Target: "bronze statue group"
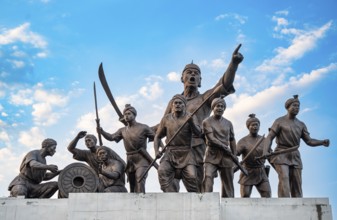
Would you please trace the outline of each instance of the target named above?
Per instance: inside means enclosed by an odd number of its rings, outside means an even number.
[[[226,106],[224,97],[235,92],[233,84],[237,68],[243,59],[239,45],[233,53],[231,61],[226,71],[214,87],[201,94],[198,89],[201,85],[201,70],[195,63],[187,64],[182,72],[181,80],[184,85],[184,93],[174,95],[170,101],[163,117],[158,125],[151,127],[136,121],[137,111],[132,105],[126,104],[121,117],[125,125],[113,133],[106,132],[97,122],[97,130],[100,144],[94,135],[81,131],[77,135],[69,144],[68,149],[75,160],[82,161],[93,169],[99,180],[96,192],[128,192],[125,186],[125,175],[130,185],[130,193],[145,193],[147,173],[153,165],[158,171],[158,181],[163,192],[179,192],[180,179],[188,192],[204,193],[213,191],[214,179],[219,176],[221,180],[221,197],[234,197],[234,172],[241,169],[239,182],[241,197],[250,197],[254,185],[262,197],[271,197],[271,188],[268,178],[269,166],[264,164],[267,159],[278,175],[278,197],[303,197],[302,188],[302,165],[299,147],[301,138],[308,146],[329,146],[329,139],[319,140],[311,138],[305,124],[296,117],[299,112],[300,102],[297,95],[289,99],[284,103],[287,114],[276,119],[270,128],[267,137],[259,135],[260,121],[254,114],[250,114],[246,122],[249,134],[236,142],[233,124],[223,116]],[[20,173],[9,185],[10,196],[14,197],[21,196],[28,198],[50,198],[58,189],[58,182],[42,182],[51,179],[61,173],[56,165],[47,165],[46,156],[53,156],[57,143],[52,139],[45,139],[42,143],[42,148],[28,153],[24,158],[20,167]],[[118,142],[123,140],[126,153],[126,163],[114,150],[101,144],[101,136],[110,141]],[[147,141],[153,142],[155,153],[154,160],[150,155],[147,150]],[[87,150],[76,148],[78,141],[84,137]],[[271,148],[274,138],[277,145],[275,149]],[[243,157],[241,161],[237,160],[239,156]],[[161,141],[165,138],[165,144]],[[160,159],[159,165],[156,163]]]

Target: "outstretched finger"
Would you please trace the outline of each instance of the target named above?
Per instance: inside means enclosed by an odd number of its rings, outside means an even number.
[[[237,54],[242,44],[239,44],[235,50],[234,50],[233,54]]]

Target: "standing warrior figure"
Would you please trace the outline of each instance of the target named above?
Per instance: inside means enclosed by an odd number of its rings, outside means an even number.
[[[234,186],[233,181],[234,177],[233,166],[234,166],[233,159],[233,155],[236,155],[236,141],[234,135],[234,131],[232,123],[228,120],[222,116],[226,108],[226,104],[224,99],[222,97],[216,98],[212,101],[211,107],[213,111],[213,115],[205,119],[202,124],[203,125],[203,129],[206,139],[207,148],[206,149],[204,161],[204,175],[203,182],[204,192],[213,192],[214,179],[217,175],[218,170],[220,174],[222,188],[221,192],[222,198],[234,197]]]
[[[100,147],[96,145],[97,143],[97,139],[94,135],[90,134],[89,133],[88,135],[86,131],[80,131],[77,135],[70,143],[68,146],[68,150],[73,154],[73,158],[76,160],[86,162],[90,167],[94,169],[97,174],[99,174],[99,169],[101,161],[98,159],[97,154],[97,148]],[[125,169],[125,164],[124,160],[120,158],[118,154],[108,147],[107,149],[109,152],[109,157],[110,155],[112,159],[117,160],[121,162]],[[84,150],[76,148],[76,146],[79,140],[80,139],[84,138],[85,136],[85,144],[88,149],[89,150]],[[125,176],[125,173],[121,175],[121,178],[124,174]]]
[[[124,145],[126,151],[127,157],[127,161],[126,172],[127,172],[130,184],[130,192],[141,193],[145,193],[145,188],[146,176],[141,181],[140,178],[152,161],[152,159],[146,150],[147,146],[147,138],[149,141],[153,141],[155,133],[150,127],[144,124],[138,123],[136,120],[137,113],[136,109],[129,104],[126,104],[123,113],[127,126],[121,128],[116,132],[112,134],[105,132],[102,127],[97,128],[97,132],[103,135],[104,138],[110,141],[118,142],[123,139]]]
[[[96,149],[97,156],[100,162],[101,162],[99,168],[99,181],[100,181],[98,189],[99,192],[127,192],[127,189],[125,187],[125,179],[124,164],[117,160],[113,159],[111,155],[109,155],[111,151],[107,147],[103,146],[101,146]]]
[[[231,61],[227,69],[223,75],[215,85],[214,87],[210,89],[203,93],[203,94],[199,92],[198,88],[201,87],[201,71],[198,65],[192,63],[186,65],[182,72],[181,81],[184,85],[184,90],[182,94],[186,98],[187,102],[186,107],[186,111],[193,112],[206,99],[213,93],[215,94],[196,112],[197,123],[201,126],[203,120],[209,116],[212,112],[211,105],[213,98],[222,95],[226,96],[235,92],[233,85],[234,80],[237,68],[243,59],[242,55],[239,51],[241,43],[233,52]],[[193,135],[192,140],[192,148],[196,156],[198,173],[198,178],[199,186],[200,188],[202,182],[203,176],[203,160],[205,152],[206,146],[203,138]],[[169,103],[166,110],[165,114],[171,112],[172,103]],[[221,84],[224,86],[219,90],[214,93],[215,89]]]
[[[39,150],[35,150],[31,151],[24,157],[20,167],[20,173],[10,184],[8,188],[11,197],[23,196],[26,198],[50,198],[58,189],[58,183],[54,181],[44,183],[40,183],[43,181],[52,179],[56,176],[61,172],[56,165],[46,165],[46,156],[53,156],[56,151],[56,147],[57,143],[55,140],[47,138],[42,143],[42,148]],[[47,170],[52,171],[47,173]]]
[[[172,113],[166,114],[162,119],[156,132],[156,135],[154,139],[154,147],[157,157],[161,157],[163,152],[159,152],[161,140],[162,138],[166,137],[166,149],[160,163],[158,170],[159,183],[163,192],[178,192],[179,190],[178,184],[176,183],[175,178],[181,178],[185,187],[188,192],[200,192],[197,180],[197,174],[196,165],[197,165],[194,154],[191,148],[192,134],[199,136],[201,135],[201,130],[196,121],[195,117],[191,117],[190,113],[186,112],[186,100],[184,96],[178,94],[173,97],[171,101],[172,105]],[[176,133],[177,129],[181,132]],[[167,140],[171,140],[169,144]],[[186,123],[187,119],[189,123]]]
[[[248,172],[248,176],[246,176],[241,172],[239,181],[241,197],[250,197],[251,195],[253,186],[255,186],[258,191],[262,197],[271,198],[271,189],[267,173],[266,172],[266,167],[264,166],[266,159],[262,158],[255,161],[255,157],[262,155],[263,151],[263,143],[264,137],[258,134],[260,127],[260,123],[259,119],[255,117],[255,114],[250,114],[246,122],[246,125],[249,131],[249,134],[238,141],[237,146],[237,156],[241,155],[244,160],[243,165]]]
[[[288,112],[286,115],[278,118],[274,122],[265,141],[265,151],[269,150],[275,137],[277,145],[274,152],[276,154],[270,158],[270,163],[274,165],[275,169],[278,174],[279,181],[278,186],[278,197],[303,197],[302,188],[302,163],[300,153],[298,149],[301,139],[308,145],[314,147],[322,145],[328,148],[330,140],[328,139],[322,140],[318,140],[311,138],[306,126],[304,123],[296,118],[300,108],[300,102],[298,99],[298,95],[294,95],[294,97],[289,99],[285,103],[285,107]],[[267,156],[266,152],[263,154]],[[282,151],[286,151],[283,154]]]

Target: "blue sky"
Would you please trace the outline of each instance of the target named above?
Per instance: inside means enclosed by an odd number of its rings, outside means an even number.
[[[313,138],[320,139],[330,138],[331,144],[329,148],[320,147],[311,148],[302,143],[300,150],[304,164],[303,177],[304,197],[329,197],[334,210],[337,203],[337,177],[333,174],[337,166],[336,153],[336,107],[337,59],[336,2],[332,0],[264,1],[164,1],[122,1],[2,0],[0,11],[0,190],[0,196],[8,196],[7,186],[17,173],[22,158],[29,150],[39,148],[43,139],[49,137],[58,140],[57,152],[52,158],[48,157],[48,162],[58,165],[60,169],[75,161],[65,148],[80,130],[86,130],[90,133],[95,133],[95,119],[92,83],[96,81],[99,111],[102,128],[114,133],[121,125],[100,84],[97,73],[98,65],[102,62],[109,85],[121,109],[128,102],[138,109],[137,121],[153,126],[159,122],[169,99],[183,88],[180,78],[183,67],[192,61],[200,66],[202,73],[201,93],[214,85],[226,69],[232,52],[238,44],[243,43],[240,51],[245,57],[237,72],[235,83],[236,92],[226,98],[227,106],[224,116],[233,122],[237,141],[248,133],[244,123],[250,113],[255,113],[261,120],[260,134],[267,134],[268,129],[276,118],[285,114],[284,102],[295,94],[299,95],[301,102],[301,110],[298,118],[305,122]],[[151,169],[147,184],[147,192],[160,192],[155,171]],[[277,197],[277,175],[272,169],[270,179],[273,197]],[[103,142],[114,149],[125,158],[123,144]],[[235,174],[235,194],[239,198],[239,186]],[[220,188],[218,181],[214,189],[219,192]],[[151,142],[148,146],[151,155],[153,151]],[[84,143],[80,140],[79,147],[84,149]]]

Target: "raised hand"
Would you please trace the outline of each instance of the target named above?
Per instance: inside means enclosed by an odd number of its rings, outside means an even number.
[[[77,136],[79,139],[85,137],[87,133],[86,131],[80,131]]]
[[[238,46],[234,51],[232,55],[232,59],[233,63],[237,64],[241,63],[244,58],[242,54],[238,52],[240,51],[239,50],[242,45],[243,44],[239,44]]]

